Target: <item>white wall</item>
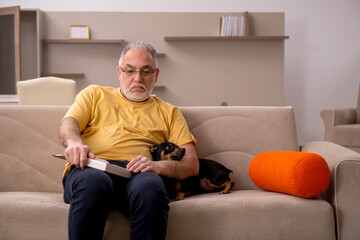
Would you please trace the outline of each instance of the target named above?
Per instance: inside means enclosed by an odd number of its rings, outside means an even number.
[[[99,1],[95,0],[61,0],[56,1],[38,0],[0,0],[0,7],[19,5],[23,8],[38,8],[44,11],[113,11],[136,12],[237,12],[241,11],[266,12],[285,12],[285,34],[290,36],[285,45],[285,105],[292,105],[295,109],[300,143],[322,139],[323,128],[319,114],[322,108],[355,107],[360,78],[360,0],[304,0],[300,1],[278,0],[184,0],[180,1],[170,0],[134,0],[130,1],[116,0]]]

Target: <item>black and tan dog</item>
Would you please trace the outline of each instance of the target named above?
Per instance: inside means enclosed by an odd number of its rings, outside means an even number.
[[[231,181],[231,177],[233,172],[221,164],[215,161],[206,159],[199,159],[199,174],[196,176],[188,178],[183,180],[167,179],[169,195],[169,197],[178,200],[184,199],[186,197],[201,193],[216,192],[217,190],[221,194],[227,194],[234,185]],[[154,161],[165,160],[181,160],[185,153],[185,149],[179,147],[175,144],[170,142],[166,142],[157,145],[153,145],[150,150]]]

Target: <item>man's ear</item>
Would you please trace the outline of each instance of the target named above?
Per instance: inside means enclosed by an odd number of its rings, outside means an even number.
[[[120,66],[117,67],[118,77],[119,82],[121,79],[122,70],[121,70]]]
[[[156,83],[158,78],[159,72],[161,70],[157,69],[156,69],[155,76],[155,81]]]

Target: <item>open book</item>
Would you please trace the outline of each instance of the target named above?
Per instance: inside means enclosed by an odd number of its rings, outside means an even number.
[[[125,168],[114,164],[112,164],[105,160],[101,159],[94,159],[88,158],[88,160],[86,166],[89,167],[96,169],[112,174],[120,176],[126,178],[131,178],[133,175],[133,173],[132,173]],[[53,154],[52,156],[63,159],[65,159],[65,156],[62,154]]]

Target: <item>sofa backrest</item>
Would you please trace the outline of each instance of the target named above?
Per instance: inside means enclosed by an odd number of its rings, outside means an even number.
[[[235,185],[234,189],[257,189],[251,181],[248,175],[248,166],[252,159],[258,154],[264,151],[287,150],[298,150],[298,145],[294,115],[292,107],[181,107],[180,109],[188,123],[190,129],[197,140],[196,149],[200,158],[206,158],[218,161],[234,171],[233,178]],[[69,107],[57,106],[28,106],[2,105],[0,109],[0,191],[37,191],[58,192],[62,191],[61,179],[65,161],[51,157],[52,153],[63,153],[64,147],[59,143],[57,132],[60,121]]]
[[[4,105],[0,107],[0,191],[29,191],[52,192],[62,192],[62,187],[61,182],[65,161],[53,158],[50,154],[57,153],[61,153],[65,150],[58,141],[57,132],[58,126],[68,107],[58,106],[30,106]]]
[[[233,171],[233,180],[235,183],[234,189],[257,189],[250,179],[248,173],[248,168],[251,161],[257,154],[266,151],[298,151],[298,144],[294,113],[292,107],[252,107],[186,107],[180,108],[186,120],[191,131],[197,140],[196,148],[199,158],[206,158],[218,161]]]

